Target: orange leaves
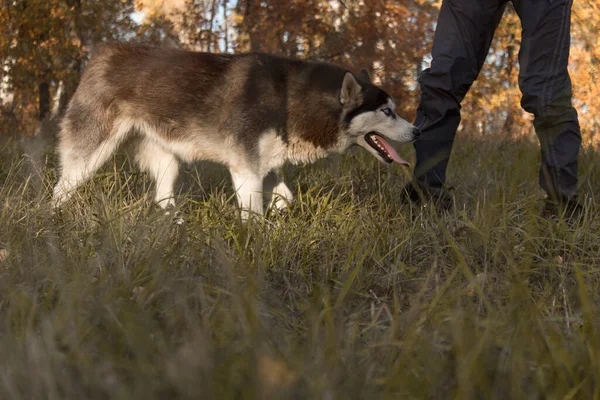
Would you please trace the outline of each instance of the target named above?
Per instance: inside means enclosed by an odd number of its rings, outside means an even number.
[[[574,27],[572,31],[572,43],[569,69],[573,83],[574,97],[574,102],[578,111],[583,137],[585,143],[598,145],[600,141],[600,80],[597,75],[600,70],[600,45],[598,39],[600,35],[600,6],[594,2],[574,2],[572,16]]]

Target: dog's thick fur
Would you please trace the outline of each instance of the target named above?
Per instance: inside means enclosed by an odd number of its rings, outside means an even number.
[[[280,206],[294,197],[274,171],[286,162],[301,163],[310,162],[334,152],[342,152],[355,143],[363,146],[382,161],[391,163],[393,151],[381,137],[404,143],[415,140],[416,128],[395,114],[395,104],[387,93],[372,83],[364,70],[357,76],[345,69],[325,63],[307,62],[263,54],[211,54],[125,43],[104,44],[92,58],[69,105],[59,133],[60,178],[54,189],[54,204],[59,206],[110,157],[120,144],[126,139],[139,166],[150,173],[156,183],[156,201],[162,208],[173,204],[173,187],[178,174],[178,161],[212,160],[229,167],[244,219],[249,211],[263,213],[263,194],[284,198]],[[379,140],[373,141],[372,131]]]

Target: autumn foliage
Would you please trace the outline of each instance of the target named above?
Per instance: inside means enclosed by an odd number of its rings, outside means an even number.
[[[1,134],[35,134],[41,121],[58,116],[76,85],[87,58],[97,43],[107,40],[137,40],[204,51],[223,52],[264,51],[296,57],[334,62],[354,68],[368,68],[376,79],[399,100],[399,112],[409,119],[413,118],[419,95],[417,81],[419,74],[428,64],[436,19],[441,1],[427,0],[270,0],[108,0],[100,2],[87,0],[3,0],[0,15],[0,52],[2,83],[0,102]],[[485,66],[463,105],[463,123],[459,129],[466,134],[534,135],[530,115],[520,109],[520,94],[517,83],[521,23],[510,5],[497,32]],[[600,4],[591,0],[574,2],[572,13],[572,38],[570,70],[574,86],[574,101],[579,114],[585,142],[597,141],[600,124],[600,84],[596,76],[600,60]]]

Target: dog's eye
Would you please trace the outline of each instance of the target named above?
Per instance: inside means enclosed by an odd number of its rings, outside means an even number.
[[[381,110],[386,116],[391,116],[392,114],[392,110],[390,108],[386,108]]]

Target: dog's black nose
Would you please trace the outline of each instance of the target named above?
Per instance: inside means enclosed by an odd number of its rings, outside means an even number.
[[[419,137],[421,133],[419,128],[415,127],[413,127],[413,135],[415,138],[415,139]]]

